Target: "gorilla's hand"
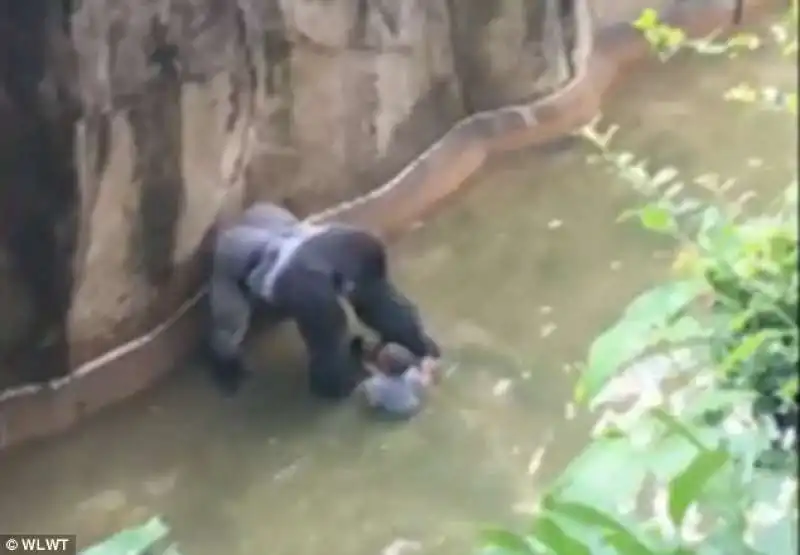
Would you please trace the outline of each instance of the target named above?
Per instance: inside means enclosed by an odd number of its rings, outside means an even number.
[[[434,359],[438,362],[442,355],[441,350],[439,346],[427,333],[423,332],[423,342],[424,340],[427,356],[429,358]]]

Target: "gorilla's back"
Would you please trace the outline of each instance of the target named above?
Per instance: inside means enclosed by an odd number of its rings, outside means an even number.
[[[288,211],[276,205],[267,203],[259,203],[246,210],[238,220],[228,227],[220,231],[216,241],[214,256],[214,276],[240,281],[253,293],[266,300],[271,297],[275,280],[282,269],[302,244],[310,238],[320,232],[323,228],[305,224]]]
[[[236,225],[268,228],[272,229],[291,228],[300,224],[300,220],[290,212],[284,208],[274,204],[268,203],[258,203],[245,210],[241,217],[237,222]]]

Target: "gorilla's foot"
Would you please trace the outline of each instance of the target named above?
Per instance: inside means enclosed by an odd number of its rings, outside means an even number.
[[[248,376],[248,374],[239,360],[229,360],[225,361],[217,360],[211,364],[211,378],[215,385],[221,392],[227,396],[233,396],[241,389],[242,385]]]
[[[334,379],[330,377],[315,377],[311,375],[308,384],[310,394],[317,398],[330,401],[340,401],[349,397],[358,385],[359,381],[356,377],[348,380]]]

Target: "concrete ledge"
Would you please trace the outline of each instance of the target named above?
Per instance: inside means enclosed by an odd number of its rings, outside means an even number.
[[[565,136],[591,120],[597,114],[603,96],[631,64],[648,58],[649,47],[639,34],[625,22],[594,30],[587,0],[577,10],[579,32],[574,56],[578,74],[566,88],[536,102],[477,114],[463,120],[389,182],[369,194],[310,217],[313,221],[345,221],[365,226],[383,235],[398,233],[456,191],[484,162],[491,153],[551,142]],[[0,449],[63,431],[102,408],[147,389],[177,365],[196,345],[204,323],[203,305],[204,291],[200,291],[167,320],[148,333],[82,365],[68,377],[43,384],[25,386],[0,393]],[[692,36],[701,36],[716,29],[730,27],[737,11],[735,0],[675,0],[675,4],[663,10],[661,16],[664,21],[683,28]],[[742,15],[745,20],[769,4],[769,0],[742,0]]]

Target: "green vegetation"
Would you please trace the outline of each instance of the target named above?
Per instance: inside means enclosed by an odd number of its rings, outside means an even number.
[[[176,545],[168,540],[169,528],[160,517],[155,517],[140,526],[120,531],[102,542],[83,551],[80,555],[182,555]]]
[[[603,554],[637,555],[788,554],[797,552],[796,451],[792,434],[775,426],[775,415],[796,414],[798,363],[798,289],[797,174],[770,208],[755,218],[744,213],[741,203],[726,197],[727,184],[716,176],[705,176],[704,188],[715,193],[713,204],[687,197],[675,168],[650,169],[632,153],[616,151],[610,147],[615,128],[600,132],[595,121],[582,134],[597,150],[595,162],[612,165],[617,175],[645,196],[646,204],[621,216],[638,220],[646,229],[672,237],[678,245],[674,279],[640,295],[629,305],[617,322],[593,342],[575,396],[595,411],[603,411],[592,442],[544,494],[530,527],[521,533],[498,529],[484,532],[484,553],[495,555],[550,554],[560,555]],[[663,61],[687,48],[701,55],[730,55],[738,50],[760,48],[763,38],[752,34],[689,40],[681,31],[662,24],[650,9],[635,23]],[[797,117],[797,93],[743,85],[728,92],[724,98],[781,110],[790,118]],[[787,56],[797,54],[797,4],[771,34]],[[632,404],[623,404],[619,386],[635,382]]]

